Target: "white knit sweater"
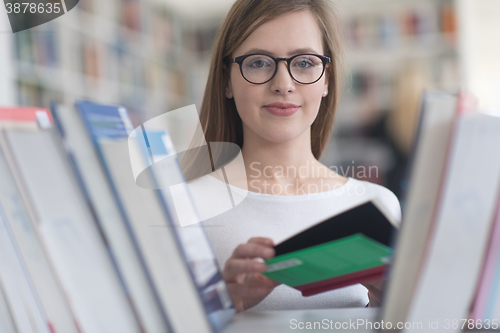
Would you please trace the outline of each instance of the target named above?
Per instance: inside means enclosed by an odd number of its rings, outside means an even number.
[[[264,194],[247,191],[224,183],[211,176],[206,175],[187,184],[220,266],[222,267],[237,246],[252,237],[270,237],[276,244],[305,229],[333,215],[337,214],[372,198],[377,198],[399,222],[401,215],[399,201],[391,191],[379,185],[351,178],[340,188],[325,192],[288,196]],[[280,285],[265,299],[251,310],[280,310],[355,307],[365,306],[368,302],[366,288],[359,284],[304,298],[299,291],[285,285]],[[229,191],[233,195],[234,208],[229,196]]]

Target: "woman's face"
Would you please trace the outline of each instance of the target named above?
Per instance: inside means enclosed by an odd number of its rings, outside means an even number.
[[[321,101],[328,89],[327,70],[317,83],[304,85],[293,80],[288,71],[286,61],[280,61],[275,75],[269,82],[262,84],[253,84],[248,82],[242,77],[238,64],[232,63],[230,69],[230,78],[226,92],[226,97],[234,98],[237,110],[243,122],[244,142],[251,140],[262,140],[266,142],[281,143],[293,140],[310,139],[310,127],[317,115]],[[259,27],[237,48],[232,57],[236,57],[253,53],[267,54],[277,58],[291,57],[297,54],[310,53],[323,55],[322,36],[315,18],[310,11],[301,11],[284,15],[268,22]]]

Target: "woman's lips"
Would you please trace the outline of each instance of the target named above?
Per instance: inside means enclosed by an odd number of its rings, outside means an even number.
[[[294,104],[286,103],[273,103],[263,106],[266,110],[272,114],[279,116],[290,116],[294,114],[299,108],[299,106]]]

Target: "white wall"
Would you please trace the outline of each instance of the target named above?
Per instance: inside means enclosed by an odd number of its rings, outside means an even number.
[[[14,71],[12,59],[12,40],[13,34],[10,25],[5,7],[2,2],[0,6],[0,106],[12,106],[16,104],[16,99],[14,83]]]
[[[169,7],[177,11],[190,18],[197,19],[209,19],[213,18],[224,17],[227,13],[235,0],[158,0],[156,1],[167,3]]]
[[[479,98],[480,106],[482,110],[500,110],[500,0],[457,0],[459,25],[459,49],[461,60],[461,68],[465,87],[471,91]]]

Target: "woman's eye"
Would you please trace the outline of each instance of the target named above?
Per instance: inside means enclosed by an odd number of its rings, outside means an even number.
[[[313,62],[308,59],[301,59],[296,61],[296,66],[300,68],[307,68],[314,67],[314,66]]]
[[[253,61],[249,63],[249,66],[253,68],[260,68],[269,67],[270,65],[268,61],[262,60],[253,60]]]
[[[265,65],[266,64],[262,61],[256,61],[251,64],[255,67],[264,67]]]

